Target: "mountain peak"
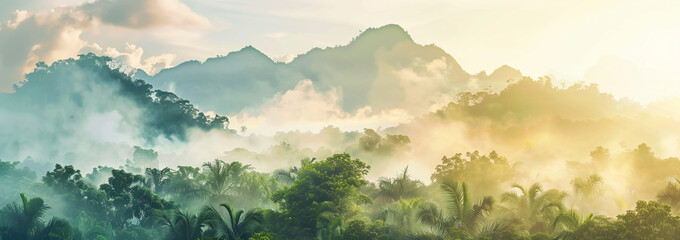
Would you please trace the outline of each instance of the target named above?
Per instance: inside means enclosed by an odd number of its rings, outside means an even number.
[[[384,45],[391,45],[402,41],[406,41],[413,42],[411,37],[401,26],[394,24],[389,24],[381,27],[375,28],[369,28],[364,31],[358,36],[352,40],[351,45],[356,44],[360,45],[367,44],[372,45],[376,43],[380,43]]]
[[[493,71],[489,77],[489,78],[493,79],[497,79],[505,81],[510,80],[517,80],[521,79],[522,75],[520,71],[511,67],[507,65],[502,65],[502,66]]]
[[[216,62],[225,61],[241,61],[264,62],[274,62],[269,57],[254,47],[250,45],[248,45],[237,51],[230,52],[226,56],[222,56],[218,55],[218,56],[214,58],[210,58],[206,60],[206,63],[211,62],[218,61]]]

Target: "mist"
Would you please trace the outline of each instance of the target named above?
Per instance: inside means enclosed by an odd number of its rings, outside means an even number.
[[[630,221],[652,208],[665,218],[653,219],[672,225],[678,221],[680,181],[680,116],[674,111],[680,107],[677,97],[645,104],[601,90],[597,84],[523,76],[519,70],[504,65],[489,73],[468,74],[453,57],[435,45],[420,45],[398,24],[367,29],[344,46],[312,49],[288,62],[276,62],[252,46],[202,61],[189,61],[151,74],[118,58],[88,53],[50,63],[40,62],[15,85],[13,93],[0,93],[0,202],[1,210],[0,238],[15,239],[21,233],[39,240],[43,231],[61,239],[324,239],[574,239],[601,234],[613,236],[607,229],[618,229],[621,233],[610,239],[636,238],[621,229],[634,229]],[[28,232],[9,217],[27,213],[18,204],[39,206],[41,215]],[[192,236],[180,235],[175,228],[193,229]],[[652,233],[662,239],[674,229]],[[245,209],[233,221],[233,209]],[[180,219],[192,219],[180,227]]]

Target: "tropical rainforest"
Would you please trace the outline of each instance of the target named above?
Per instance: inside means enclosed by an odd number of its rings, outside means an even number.
[[[558,239],[680,239],[680,99],[670,98],[643,105],[629,98],[618,98],[589,83],[564,83],[549,77],[531,78],[506,65],[490,73],[467,74],[453,57],[435,45],[419,45],[398,24],[367,29],[344,46],[312,49],[288,62],[274,61],[252,46],[202,61],[190,61],[150,74],[111,57],[90,53],[48,63],[39,61],[11,93],[0,94],[0,240],[84,239],[101,240],[167,240],[382,239],[464,240],[481,239],[539,240]]]

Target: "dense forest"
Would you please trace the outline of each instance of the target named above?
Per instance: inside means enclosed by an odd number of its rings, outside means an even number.
[[[571,179],[572,191],[544,188],[540,181],[527,186],[515,184],[493,196],[474,195],[475,190],[485,184],[495,184],[477,176],[480,172],[508,167],[508,160],[494,151],[485,156],[475,151],[444,158],[432,174],[432,183],[426,184],[410,177],[408,167],[395,176],[385,177],[376,182],[367,181],[364,176],[372,169],[367,163],[346,153],[336,154],[326,159],[302,159],[298,166],[267,173],[258,172],[248,164],[218,160],[204,163],[201,167],[181,166],[174,168],[146,168],[143,172],[133,167],[118,169],[102,166],[85,175],[71,165],[63,166],[58,164],[36,182],[36,173],[26,168],[17,168],[17,162],[0,162],[0,181],[21,187],[23,192],[9,197],[14,201],[0,209],[0,236],[4,239],[304,239],[674,239],[680,236],[680,216],[675,215],[680,201],[680,183],[670,183],[658,193],[656,201],[638,201],[634,208],[612,217],[591,214],[566,201],[568,195],[577,196],[581,204],[594,204],[605,190],[599,175]],[[158,154],[152,150],[136,148],[133,163],[151,163]],[[632,154],[641,154],[646,146],[642,145]]]

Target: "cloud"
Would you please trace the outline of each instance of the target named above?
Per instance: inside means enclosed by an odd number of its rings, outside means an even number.
[[[265,37],[269,38],[278,39],[288,36],[288,34],[284,32],[271,32],[273,33],[269,33],[265,34]]]
[[[664,98],[675,96],[680,89],[673,78],[674,75],[664,75],[652,69],[642,67],[630,60],[615,56],[607,56],[599,59],[599,61],[584,74],[583,81],[585,82],[598,84],[599,88],[619,98],[628,97],[645,104],[660,100]]]
[[[278,62],[285,63],[289,63],[293,61],[295,59],[296,55],[290,54],[285,54],[287,55],[275,56],[271,57],[273,61]]]
[[[115,48],[109,47],[105,49],[101,48],[98,44],[93,44],[88,47],[81,50],[82,53],[91,52],[96,54],[109,56],[120,60],[132,67],[143,70],[147,73],[152,75],[165,68],[170,67],[172,62],[176,57],[176,55],[167,53],[165,54],[143,58],[144,50],[140,47],[126,42],[126,47],[120,51]]]
[[[342,95],[340,90],[334,88],[324,92],[316,91],[311,80],[303,80],[298,83],[294,89],[276,95],[265,103],[260,109],[245,110],[230,118],[232,126],[247,126],[250,132],[260,134],[272,134],[279,131],[317,131],[329,125],[333,125],[344,130],[360,130],[364,128],[372,128],[396,126],[401,122],[409,121],[412,117],[406,110],[396,108],[376,112],[369,106],[362,107],[352,113],[344,111],[340,105]]]
[[[45,13],[34,14],[24,11],[14,11],[11,20],[6,23],[6,27],[0,33],[0,43],[4,46],[12,46],[0,48],[0,72],[4,73],[0,82],[0,91],[10,91],[13,84],[20,82],[24,73],[30,72],[37,61],[45,61],[50,62],[58,59],[71,57],[81,48],[87,44],[79,38],[83,30],[97,23],[85,15],[72,9],[61,8]]]
[[[114,48],[107,48],[101,52],[96,51],[103,49],[96,44],[86,41],[81,38],[84,32],[98,30],[103,24],[121,28],[140,29],[159,28],[169,26],[184,28],[206,27],[210,26],[210,22],[192,11],[185,5],[175,0],[144,0],[140,1],[126,0],[115,1],[107,0],[99,0],[78,6],[59,7],[45,12],[34,13],[22,10],[17,10],[13,12],[9,20],[0,25],[0,43],[4,46],[11,46],[0,49],[0,71],[3,75],[0,81],[0,92],[13,92],[12,86],[23,81],[23,74],[31,72],[37,62],[42,61],[49,63],[61,59],[73,57],[77,54],[89,51],[105,54],[124,60],[126,64],[154,73],[163,68],[169,67],[175,56],[171,54],[163,54],[142,59],[143,49],[133,44],[128,44],[125,50],[119,51]]]
[[[385,58],[378,62],[378,77],[370,93],[370,101],[372,106],[397,107],[403,108],[416,115],[436,110],[454,100],[457,92],[465,90],[465,86],[463,82],[456,82],[457,79],[450,77],[456,72],[455,63],[453,59],[443,56],[429,61],[418,58],[414,58],[409,66],[403,67],[394,67],[398,64],[392,63],[390,58]]]
[[[115,1],[111,0],[101,0],[91,3],[86,3],[78,8],[91,15],[100,19],[103,23],[123,27],[139,29],[152,28],[167,26],[190,27],[209,27],[210,23],[205,17],[201,16],[194,12],[187,6],[177,0],[119,0]]]
[[[7,23],[7,27],[9,27],[11,29],[16,29],[17,26],[23,21],[27,19],[30,15],[28,11],[22,10],[15,10],[14,14],[13,12],[12,15],[12,19],[8,20]]]

